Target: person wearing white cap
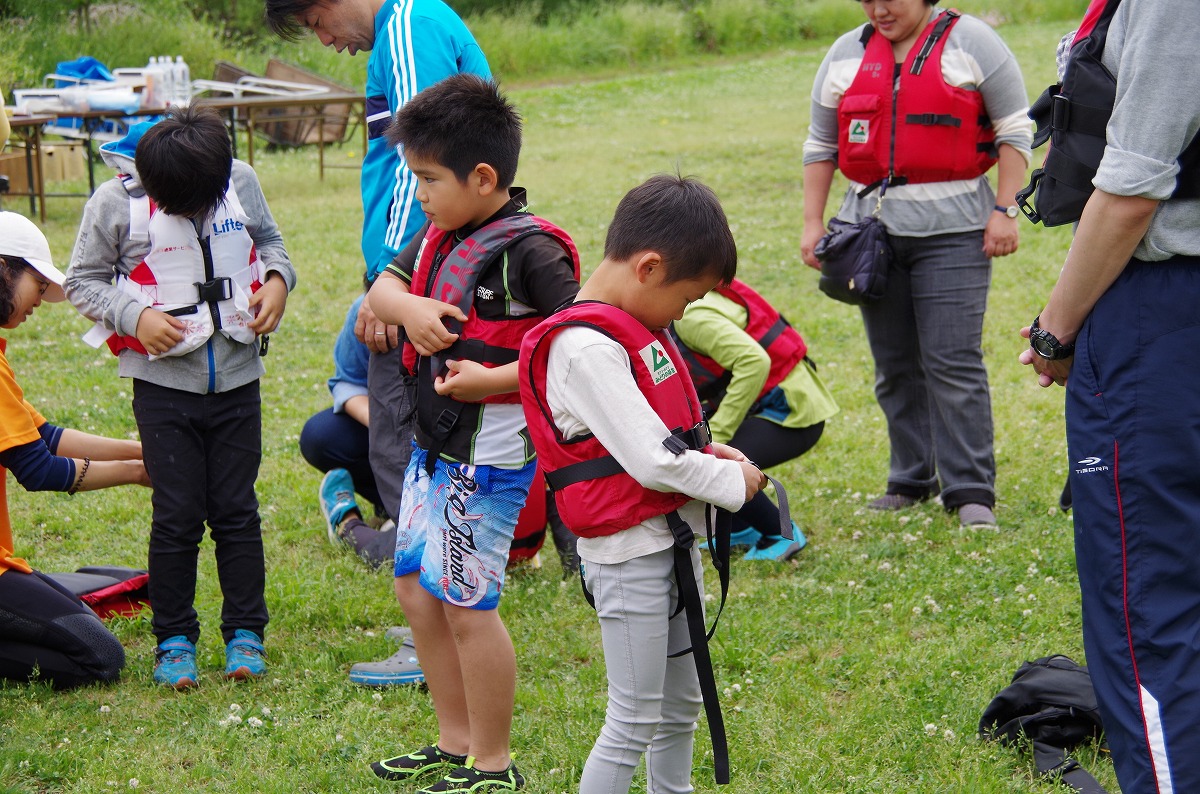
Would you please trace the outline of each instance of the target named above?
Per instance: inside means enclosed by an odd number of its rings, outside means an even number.
[[[80,599],[15,555],[7,502],[5,469],[27,490],[83,491],[125,484],[149,485],[139,442],[107,438],[52,425],[26,400],[6,356],[6,341],[0,337],[0,678],[19,681],[40,680],[61,688],[117,679],[126,659],[121,644]],[[63,274],[54,266],[47,240],[36,224],[15,212],[0,211],[0,328],[15,329],[43,302],[64,301]]]

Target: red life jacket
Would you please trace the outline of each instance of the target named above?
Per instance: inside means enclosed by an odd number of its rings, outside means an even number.
[[[676,455],[688,448],[709,451],[699,401],[681,356],[665,331],[653,333],[624,311],[599,301],[576,302],[545,320],[527,335],[521,346],[520,396],[529,430],[541,466],[552,489],[561,518],[570,530],[581,537],[609,536],[652,517],[671,513],[691,499],[680,493],[665,493],[645,488],[623,470],[593,435],[565,439],[554,423],[546,398],[547,362],[552,338],[565,327],[585,326],[612,338],[627,351],[636,385],[673,435],[663,441]]]
[[[807,346],[802,337],[770,303],[746,283],[735,278],[728,287],[717,287],[717,292],[745,308],[748,315],[746,331],[767,353],[770,359],[770,368],[765,384],[758,395],[759,399],[780,383],[803,359],[807,352]],[[671,335],[687,365],[697,392],[707,413],[710,417],[724,396],[732,375],[716,361],[687,347],[672,330]]]
[[[456,242],[455,235],[430,225],[418,251],[410,287],[411,294],[429,297],[457,306],[468,318],[460,330],[456,321],[443,317],[447,330],[459,333],[459,338],[449,347],[432,356],[418,356],[415,349],[406,340],[402,354],[403,366],[417,377],[416,410],[416,441],[429,451],[426,467],[431,473],[435,462],[446,449],[452,454],[463,454],[462,434],[474,431],[471,427],[457,428],[466,403],[447,396],[439,395],[434,388],[434,379],[443,374],[446,360],[472,360],[490,368],[515,362],[524,335],[542,321],[543,317],[528,306],[522,314],[513,313],[498,320],[480,318],[474,307],[476,286],[481,275],[510,245],[531,234],[547,234],[553,237],[572,258],[576,280],[580,274],[580,260],[573,242],[567,233],[548,221],[528,213],[520,213],[500,218],[478,229],[464,240]],[[480,403],[515,404],[520,401],[519,394],[514,392],[487,396]],[[513,301],[509,311],[520,310],[521,306]]]
[[[838,105],[838,167],[850,180],[870,186],[888,177],[891,184],[922,183],[975,178],[985,173],[998,160],[992,128],[980,93],[947,84],[942,73],[941,58],[949,32],[961,16],[956,10],[948,10],[929,24],[912,47],[901,69],[898,90],[894,78],[895,63],[891,42],[867,25],[862,38],[866,50],[858,73]]]
[[[522,337],[544,319],[533,311],[496,320],[480,319],[474,308],[475,289],[480,275],[499,255],[516,241],[532,234],[547,234],[555,238],[573,260],[576,280],[580,275],[580,258],[572,240],[566,232],[549,221],[527,212],[504,217],[482,227],[461,242],[455,243],[454,234],[430,225],[418,252],[410,287],[411,294],[429,297],[457,306],[469,318],[459,332],[459,339],[449,348],[432,357],[431,379],[438,374],[445,359],[464,359],[477,361],[490,368],[516,361]],[[409,372],[418,373],[418,353],[406,340],[402,353],[403,363]],[[480,402],[514,404],[520,401],[516,392],[489,396]],[[448,330],[454,333],[456,321],[444,318]]]

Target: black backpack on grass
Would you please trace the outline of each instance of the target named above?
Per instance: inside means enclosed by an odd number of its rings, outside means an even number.
[[[979,724],[979,733],[984,738],[1018,746],[1023,735],[1032,751],[1039,774],[1044,777],[1056,777],[1082,794],[1107,794],[1106,790],[1068,754],[1085,741],[1101,739],[1103,728],[1096,698],[1087,669],[1064,655],[1054,655],[1023,663],[1013,676],[1012,683],[1000,692],[985,709]]]

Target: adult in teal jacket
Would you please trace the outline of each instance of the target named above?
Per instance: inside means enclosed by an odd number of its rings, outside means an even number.
[[[364,214],[362,249],[365,265],[364,281],[368,287],[423,225],[425,217],[415,196],[417,181],[397,149],[388,145],[384,133],[394,114],[418,92],[450,75],[463,72],[492,76],[485,55],[461,19],[442,0],[265,0],[268,27],[283,38],[295,40],[310,29],[325,46],[354,55],[367,50],[366,111],[369,141],[362,168],[361,187]],[[355,326],[355,335],[371,352],[368,375],[370,458],[380,496],[390,518],[397,518],[404,472],[410,455],[413,430],[415,380],[402,368],[398,327],[380,322],[364,299]]]

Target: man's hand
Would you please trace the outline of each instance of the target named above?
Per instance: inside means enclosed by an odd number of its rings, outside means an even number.
[[[395,348],[399,344],[398,335],[398,325],[388,325],[379,320],[369,306],[369,294],[361,303],[356,320],[354,332],[356,337],[367,346],[372,353],[385,353]]]
[[[1039,384],[1043,387],[1048,387],[1056,383],[1065,387],[1073,361],[1073,356],[1066,358],[1052,361],[1039,356],[1031,348],[1027,347],[1019,355],[1019,362],[1024,365],[1031,365],[1037,374]],[[1030,325],[1020,329],[1020,334],[1024,339],[1028,340],[1030,336]]]
[[[267,279],[249,299],[249,304],[252,314],[257,307],[257,316],[247,326],[258,335],[272,334],[277,328],[284,314],[288,293],[285,281],[279,273],[273,271],[268,274]]]
[[[184,339],[184,323],[176,318],[159,310],[147,307],[139,314],[135,332],[136,338],[150,355],[162,355]]]

